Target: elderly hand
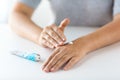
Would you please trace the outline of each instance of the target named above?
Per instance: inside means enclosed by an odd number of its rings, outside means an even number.
[[[67,19],[64,19],[61,23],[59,27],[58,27],[55,25],[48,26],[44,28],[40,35],[39,40],[39,44],[43,46],[43,47],[54,48],[60,46],[58,45],[63,45],[66,40],[66,38],[64,34],[64,31],[65,27],[69,24],[70,20],[66,18]]]
[[[56,71],[62,67],[63,67],[64,70],[68,70],[69,69],[84,57],[86,54],[87,53],[84,47],[82,46],[84,45],[82,41],[80,43],[76,42],[72,44],[67,44],[63,46],[57,47],[53,52],[53,53],[45,63],[46,64],[44,64],[42,69],[44,70],[42,71],[48,72],[52,72]]]

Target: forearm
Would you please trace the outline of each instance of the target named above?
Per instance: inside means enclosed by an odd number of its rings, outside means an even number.
[[[81,39],[82,39],[84,45],[79,44],[81,45],[78,46],[84,46],[85,49],[87,53],[95,50],[100,48],[111,44],[116,42],[120,40],[120,19],[118,18],[114,20],[106,25],[102,27],[96,31],[83,37],[78,39],[73,42],[78,43],[80,43]]]
[[[38,40],[37,40],[42,30],[43,29],[39,27],[31,21],[31,19],[24,14],[19,13],[15,12],[11,14],[13,15],[10,16],[10,20],[9,23],[13,31],[17,33],[19,35],[34,42],[37,43],[38,43]]]

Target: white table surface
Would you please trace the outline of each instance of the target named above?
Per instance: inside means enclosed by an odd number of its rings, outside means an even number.
[[[41,66],[42,66],[44,60],[51,54],[52,50],[49,50],[41,47],[33,43],[18,36],[10,30],[9,26],[5,25],[0,25],[0,80],[108,80],[106,79],[113,80],[120,80],[120,43],[117,43],[112,45],[98,50],[91,53],[87,56],[70,70],[68,71],[59,70],[58,72],[50,73],[46,73],[41,70]],[[76,38],[85,35],[98,29],[98,27],[68,27],[66,30],[65,34],[67,35],[68,41],[74,40]],[[40,54],[41,56],[41,62],[39,63],[34,62],[24,59],[14,56],[10,54],[10,51],[14,51],[12,50],[17,50],[31,52],[36,52]]]

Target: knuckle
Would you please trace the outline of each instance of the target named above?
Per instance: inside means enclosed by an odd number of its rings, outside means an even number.
[[[40,33],[43,34],[44,32],[44,28],[43,31]]]
[[[56,31],[60,33],[61,33],[59,29],[57,28],[56,27]]]
[[[52,62],[50,63],[49,64],[48,68],[49,68],[54,65],[53,64]]]
[[[51,31],[49,32],[51,36],[55,36],[53,31]]]
[[[52,39],[49,40],[51,41],[49,42],[54,43],[54,40]]]
[[[45,30],[40,33],[42,34],[46,34],[46,31]]]
[[[41,36],[43,36],[44,32],[42,31],[40,35]]]
[[[63,38],[65,37],[63,36],[64,34],[59,32],[60,37]]]
[[[47,46],[50,48],[52,48],[52,46],[48,44]]]
[[[44,38],[44,34],[41,34],[40,37],[40,39],[43,39]]]
[[[47,44],[49,46],[50,46],[52,45],[48,42],[44,43]]]
[[[59,29],[57,27],[56,32],[60,33],[58,34],[61,35],[64,33]]]
[[[53,45],[49,43],[49,47],[51,48],[55,48],[54,47]]]
[[[64,34],[63,33],[59,31],[59,29],[56,30],[56,31],[58,34],[59,35],[58,37],[59,39],[59,36],[62,37],[63,37]]]
[[[48,47],[45,45],[45,42],[47,41],[44,40],[40,41],[40,45],[44,47]]]
[[[56,42],[52,39],[50,39],[50,42],[54,44],[56,44]]]
[[[56,36],[54,37],[58,40],[60,40],[58,36]]]
[[[57,60],[59,57],[59,55],[56,55],[54,59],[55,60]]]
[[[50,27],[48,26],[44,28],[45,31],[50,29]]]
[[[39,35],[42,37],[44,37],[46,34],[46,32],[43,32]]]
[[[48,41],[42,39],[42,44],[44,44]]]
[[[54,27],[54,30],[59,33],[59,29],[56,27]]]
[[[73,58],[71,62],[77,62],[77,59],[75,58]]]
[[[77,59],[72,59],[71,62],[75,62],[76,60]]]
[[[56,27],[52,25],[50,27],[54,29]]]
[[[52,62],[50,62],[48,67],[50,67],[52,64]]]
[[[47,48],[47,46],[43,44],[40,45],[44,47]]]
[[[44,32],[45,32],[46,27],[44,28],[43,29],[41,33]]]
[[[67,57],[66,56],[62,58],[62,62],[66,61]]]
[[[55,66],[55,68],[59,67],[61,65],[57,63]]]
[[[50,39],[52,38],[48,35],[46,35],[46,38],[47,40]]]

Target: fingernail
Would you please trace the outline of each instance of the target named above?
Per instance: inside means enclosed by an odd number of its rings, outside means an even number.
[[[49,71],[53,71],[52,72],[56,69],[53,68]]]
[[[45,68],[46,69],[42,69],[46,72],[49,72],[49,70]]]
[[[56,44],[55,47],[58,47],[58,44]]]
[[[54,48],[54,46],[51,47]]]
[[[57,47],[57,44],[54,46]]]
[[[45,66],[42,66],[42,70],[44,70]]]
[[[64,38],[63,41],[65,40]]]
[[[64,44],[62,43],[64,42],[60,42],[60,45]]]
[[[63,69],[66,71],[69,69],[65,68]]]

